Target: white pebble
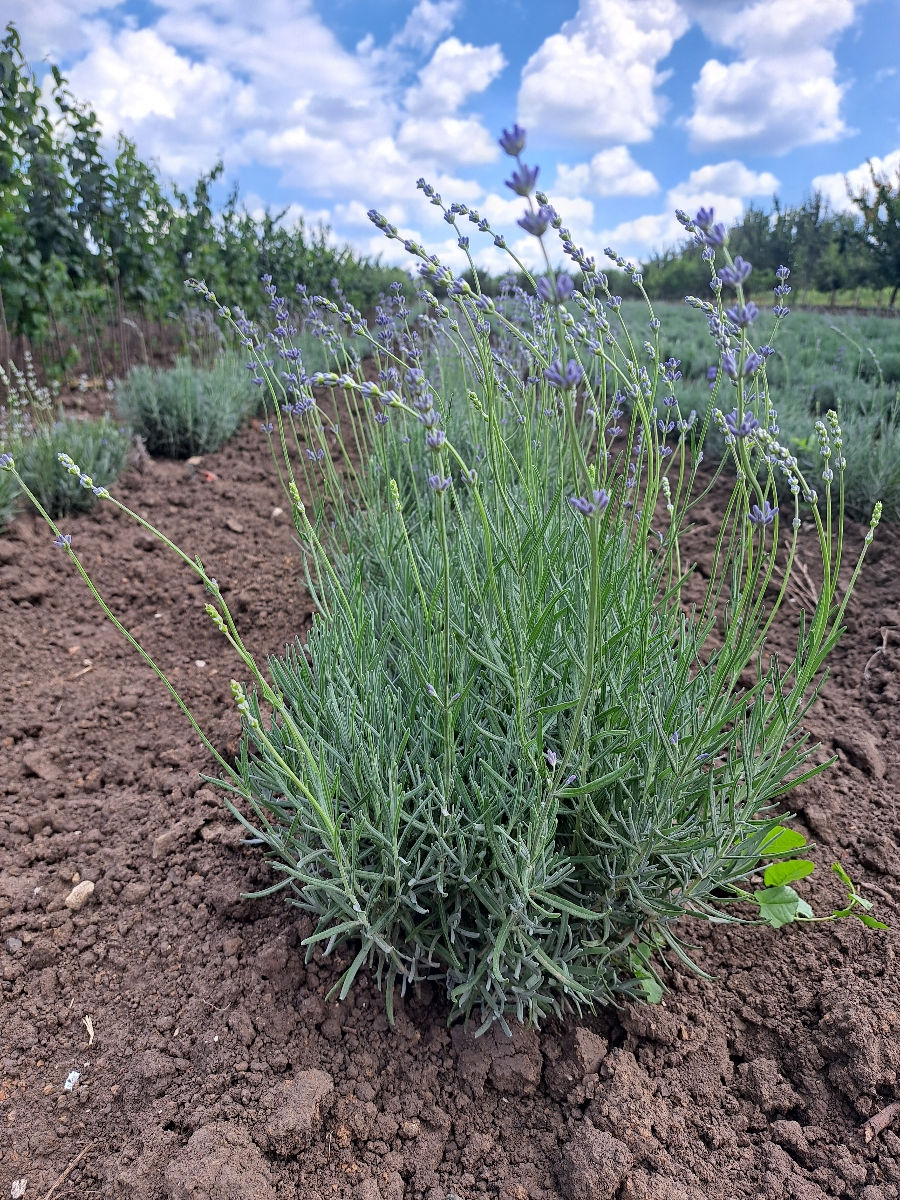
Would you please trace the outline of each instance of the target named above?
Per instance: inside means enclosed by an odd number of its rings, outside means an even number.
[[[64,902],[65,906],[72,910],[77,911],[81,909],[93,893],[95,889],[95,883],[89,880],[84,880],[76,885],[68,894]]]

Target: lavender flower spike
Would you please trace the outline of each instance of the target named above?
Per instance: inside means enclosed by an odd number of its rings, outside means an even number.
[[[67,534],[58,534],[54,541],[54,546],[61,548],[66,548],[70,546],[72,537],[71,533]]]
[[[0,469],[11,470],[14,466],[14,460],[12,454],[6,453],[0,455]]]
[[[773,507],[767,499],[764,499],[762,508],[756,504],[751,507],[748,517],[751,523],[760,527],[764,527],[773,523],[778,510],[778,506]]]
[[[536,213],[528,211],[516,223],[527,232],[535,236],[540,237],[545,233],[553,218],[554,214],[553,209],[548,205],[542,205]]]
[[[605,489],[595,489],[593,493],[593,502],[583,497],[571,496],[568,501],[580,514],[586,517],[601,513],[605,510],[611,498]]]
[[[451,485],[452,481],[451,476],[442,477],[439,473],[428,475],[428,483],[435,492],[441,493],[447,491]]]
[[[738,422],[738,411],[735,407],[730,414],[724,414],[724,422],[730,434],[735,437],[746,438],[756,430],[760,428],[760,423],[749,411],[743,414],[742,419]]]
[[[511,157],[517,157],[524,150],[526,143],[526,131],[515,122],[511,130],[503,129],[498,143],[503,151]]]
[[[575,285],[570,275],[560,274],[556,279],[556,286],[554,294],[553,282],[549,276],[541,276],[536,283],[536,290],[541,299],[549,304],[562,303],[572,295]]]
[[[720,268],[717,274],[722,283],[734,286],[740,285],[748,278],[752,271],[752,265],[739,255],[734,258],[733,264]]]
[[[563,370],[559,361],[555,359],[543,373],[544,377],[551,386],[561,390],[567,390],[577,385],[583,376],[583,368],[574,360],[569,360]]]
[[[522,163],[512,174],[509,180],[505,181],[505,185],[519,195],[526,197],[530,195],[534,188],[539,172],[539,167],[532,168]]]

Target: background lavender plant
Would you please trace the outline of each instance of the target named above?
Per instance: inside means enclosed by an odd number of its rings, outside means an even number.
[[[65,447],[77,453],[86,470],[108,483],[114,480],[122,468],[127,450],[127,436],[110,417],[91,419],[64,416],[58,408],[58,389],[39,384],[31,357],[26,352],[24,370],[9,362],[7,370],[0,367],[0,387],[4,390],[0,406],[0,453],[12,455],[23,480],[52,516],[61,517],[70,512],[89,509],[96,497],[59,472],[57,455]],[[20,500],[20,488],[12,472],[0,472],[0,530],[13,515]]]
[[[186,359],[178,359],[170,369],[136,366],[119,385],[117,396],[119,408],[136,434],[140,435],[150,453],[173,458],[184,458],[217,450],[230,438],[241,423],[259,407],[259,394],[243,361],[231,354],[218,356],[208,367],[197,367]]]

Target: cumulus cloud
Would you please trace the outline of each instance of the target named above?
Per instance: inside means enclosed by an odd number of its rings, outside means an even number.
[[[581,0],[576,16],[564,23],[559,32],[547,38],[523,68],[518,104],[521,121],[547,137],[582,138],[592,141],[640,142],[649,139],[662,118],[666,101],[656,90],[665,78],[658,66],[690,24],[677,0],[631,0],[627,5],[618,0]]]
[[[685,0],[688,9],[711,41],[737,52],[737,57],[728,63],[714,57],[705,62],[693,87],[693,110],[687,121],[693,147],[701,150],[728,144],[778,155],[798,146],[836,140],[848,131],[840,110],[847,84],[838,81],[836,59],[830,47],[855,19],[855,0],[757,0],[749,5],[740,0]]]
[[[484,91],[503,70],[506,61],[499,44],[481,47],[461,42],[457,37],[450,37],[437,47],[431,60],[419,73],[417,83],[406,92],[405,103],[407,110],[418,114],[439,116],[456,112],[470,96]]]
[[[855,194],[866,191],[872,192],[872,179],[869,161],[842,172],[818,175],[812,179],[812,189],[820,192],[834,210],[839,211],[853,210],[853,206],[848,194],[848,185]],[[882,157],[876,156],[871,157],[871,166],[879,178],[887,178],[895,183],[900,169],[900,147]]]
[[[477,116],[462,117],[408,118],[400,125],[397,136],[398,145],[412,156],[433,157],[436,147],[440,147],[442,157],[460,165],[479,164],[495,161],[499,154],[496,142]]]
[[[674,215],[677,208],[693,215],[701,206],[714,209],[716,219],[729,225],[740,219],[747,207],[746,200],[763,195],[771,195],[779,186],[778,179],[771,172],[755,172],[737,159],[699,167],[666,192],[665,207],[659,212],[646,214],[624,221],[597,235],[596,244],[611,245],[620,253],[632,259],[646,260],[651,254],[664,250],[684,241],[686,234]]]
[[[452,28],[461,7],[461,0],[419,0],[410,13],[403,28],[393,41],[396,46],[408,46],[426,53],[430,51],[445,34]]]
[[[652,172],[641,167],[634,161],[627,147],[617,146],[599,152],[587,163],[580,163],[571,167],[563,163],[558,163],[556,181],[553,188],[554,194],[573,197],[590,195],[603,196],[639,196],[653,194],[659,190],[659,184]]]

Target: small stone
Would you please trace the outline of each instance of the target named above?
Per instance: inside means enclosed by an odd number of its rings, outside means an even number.
[[[272,519],[276,519],[280,518],[283,514],[284,510],[280,507],[277,506],[272,509],[271,516]]]
[[[95,885],[93,881],[89,880],[84,880],[71,889],[64,901],[65,906],[74,911],[78,911],[84,906],[95,890]]]
[[[244,528],[243,524],[233,517],[228,517],[225,521],[225,525],[227,529],[237,534],[240,534],[244,532]]]
[[[399,1131],[401,1137],[408,1140],[417,1138],[421,1131],[421,1123],[416,1119],[405,1120],[400,1124]]]
[[[12,936],[6,939],[5,946],[8,952],[15,953],[22,949],[23,943],[21,939]]]

